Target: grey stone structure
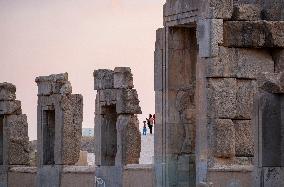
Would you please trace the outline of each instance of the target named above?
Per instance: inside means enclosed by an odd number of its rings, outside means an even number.
[[[38,138],[37,141],[38,144],[37,149],[38,161],[37,182],[37,186],[60,186],[62,169],[64,165],[75,165],[79,158],[83,115],[83,99],[82,95],[72,94],[72,88],[70,83],[68,80],[68,73],[62,74],[37,77],[36,82],[38,86],[38,101],[37,112],[38,116],[37,133]]]
[[[8,172],[9,168],[15,165],[28,165],[29,161],[29,144],[28,129],[27,116],[24,114],[22,114],[21,103],[20,101],[16,100],[16,88],[13,84],[9,83],[0,83],[0,187],[8,187]]]
[[[157,34],[155,54],[155,91],[156,97],[155,154],[155,186],[237,186],[248,187],[253,186],[253,159],[255,155],[252,120],[253,116],[253,98],[258,91],[256,82],[258,74],[264,72],[273,73],[283,71],[284,47],[284,4],[282,0],[168,0],[164,6],[164,28],[157,30]]]
[[[284,93],[284,73],[283,72],[279,73],[265,73],[260,76],[258,83],[260,89],[259,93],[255,99],[254,104],[254,117],[255,147],[255,181],[254,186],[280,186],[284,186],[284,125],[283,121]]]
[[[141,150],[141,135],[139,129],[139,123],[136,114],[142,114],[141,109],[139,105],[139,101],[137,91],[133,87],[133,77],[130,68],[126,67],[117,67],[113,70],[100,69],[94,71],[94,86],[97,91],[96,99],[95,120],[95,150],[96,176],[103,179],[108,187],[120,187],[123,185],[124,167],[128,164],[138,164]]]

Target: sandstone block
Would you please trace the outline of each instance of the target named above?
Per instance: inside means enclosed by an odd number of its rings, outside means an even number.
[[[167,127],[168,127],[166,130],[167,138],[166,136],[167,141],[166,154],[181,154],[182,150],[182,147],[184,142],[184,138],[186,134],[185,129],[183,125],[184,124],[172,123],[167,123]]]
[[[284,47],[284,21],[225,21],[224,24],[224,46],[230,47],[253,48],[265,48]]]
[[[234,118],[236,114],[236,100],[237,86],[237,82],[235,78],[210,78],[208,82],[208,106],[209,116],[213,117],[226,118]]]
[[[141,109],[139,105],[140,100],[139,102],[137,91],[134,89],[123,89],[117,91],[117,99],[116,110],[118,114],[140,114],[142,113]]]
[[[260,20],[261,18],[261,9],[260,5],[254,4],[240,4],[234,7],[233,16],[233,20],[237,20],[248,21]]]
[[[257,92],[257,86],[256,81],[252,80],[249,80],[237,79],[237,106],[236,119],[252,119],[253,107],[253,99],[255,95]]]
[[[10,101],[11,100],[15,100],[16,98],[16,89],[15,85],[12,85],[14,84],[3,82],[5,83],[0,83],[0,101],[6,100]]]
[[[234,123],[229,119],[217,119],[215,125],[214,124],[215,142],[214,154],[216,157],[227,158],[234,157],[235,155],[235,134]]]
[[[202,19],[204,20],[199,20],[198,25],[198,32],[197,32],[199,44],[199,53],[200,57],[212,57],[217,56],[219,50],[218,45],[223,43],[223,20],[221,19]]]
[[[236,156],[239,157],[253,157],[254,153],[253,133],[252,128],[251,120],[234,120],[235,132],[235,140]]]
[[[21,114],[22,110],[21,112],[21,101],[16,100],[14,101],[0,101],[0,114],[5,115],[17,114]]]
[[[129,67],[116,67],[114,70],[114,88],[121,89],[130,89],[134,87],[133,82],[133,76]]]
[[[95,70],[93,76],[94,74],[94,88],[95,90],[110,89],[114,87],[114,71],[105,69],[101,69],[99,70]]]

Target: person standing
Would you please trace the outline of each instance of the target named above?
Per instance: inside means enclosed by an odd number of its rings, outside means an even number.
[[[152,130],[154,122],[154,119],[150,113],[149,115],[149,119],[146,118],[148,125],[149,130],[150,128],[150,134],[152,134]]]
[[[143,125],[144,123],[143,128],[143,135],[146,135],[147,134],[146,121],[143,121]]]

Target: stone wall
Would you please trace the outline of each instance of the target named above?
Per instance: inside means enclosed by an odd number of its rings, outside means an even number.
[[[237,186],[252,186],[252,178],[254,151],[253,127],[252,123],[253,111],[253,99],[258,92],[256,81],[259,73],[266,72],[272,73],[282,71],[283,67],[284,42],[283,1],[242,1],[224,0],[220,1],[168,0],[164,7],[164,28],[157,31],[157,35],[155,55],[155,81],[157,125],[155,131],[155,169],[157,186],[165,186],[182,185],[193,186],[213,183],[214,186],[219,186],[233,184]],[[187,154],[191,156],[190,160],[175,156]],[[182,149],[186,143],[190,149],[189,153]],[[237,172],[234,179],[229,177],[231,171]],[[178,176],[186,176],[184,181]],[[223,181],[217,180],[223,177]],[[192,176],[197,176],[195,180]],[[180,164],[183,168],[179,169]]]

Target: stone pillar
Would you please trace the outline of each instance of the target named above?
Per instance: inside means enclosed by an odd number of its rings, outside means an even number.
[[[255,100],[254,108],[255,112],[254,111],[255,142],[255,177],[255,181],[254,186],[262,186],[266,187],[273,186],[284,186],[284,180],[283,178],[284,174],[284,130],[283,132],[284,126],[283,120],[284,114],[284,73],[282,72],[280,73],[265,73],[260,76],[258,80],[258,84],[260,91]]]
[[[0,83],[0,187],[6,187],[8,184],[7,177],[9,167],[14,165],[16,166],[29,164],[29,144],[28,129],[27,116],[22,113],[21,106],[21,102],[16,100],[16,88],[13,84],[7,83]]]
[[[38,143],[37,147],[38,163],[37,186],[60,186],[61,173],[63,165],[75,165],[79,158],[83,115],[83,99],[82,95],[72,94],[72,88],[70,83],[68,80],[68,73],[62,74],[37,77],[36,82],[38,86],[38,105],[37,109],[38,119],[37,129]]]
[[[141,114],[137,92],[133,87],[133,77],[130,68],[124,67],[117,67],[113,70],[102,69],[94,71],[95,90],[97,90],[96,100],[95,123],[95,152],[96,158],[95,162],[97,166],[96,171],[96,177],[102,178],[108,187],[118,187],[122,186],[124,166],[128,164],[138,164],[141,150],[141,135],[139,129],[139,123],[136,114]]]

